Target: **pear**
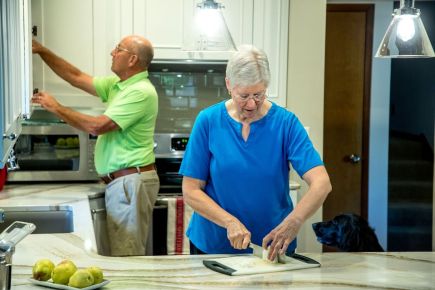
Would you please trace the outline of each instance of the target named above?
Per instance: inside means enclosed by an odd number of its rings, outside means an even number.
[[[51,260],[47,259],[41,259],[37,261],[36,262],[32,269],[32,275],[35,280],[44,281],[50,280],[52,272],[55,267],[54,263]]]
[[[70,148],[74,147],[74,141],[73,137],[67,137],[65,141],[66,141],[66,146]]]
[[[92,275],[88,270],[81,269],[77,271],[70,277],[69,281],[68,286],[78,288],[84,288],[90,286],[94,284],[94,279]]]
[[[77,271],[77,268],[73,262],[69,260],[64,260],[58,264],[53,270],[51,276],[53,283],[58,284],[67,285],[71,276]]]
[[[98,284],[102,282],[103,282],[103,274],[102,270],[98,267],[94,266],[90,267],[89,266],[86,270],[90,272],[94,279],[94,284]]]
[[[58,138],[56,142],[56,145],[61,146],[65,146],[66,144],[66,140],[63,138]]]

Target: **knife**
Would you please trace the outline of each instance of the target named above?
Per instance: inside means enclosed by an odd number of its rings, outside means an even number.
[[[269,249],[266,250],[262,247],[251,242],[249,245],[250,248],[253,249],[253,255],[260,258],[260,259],[273,263],[285,263],[285,259],[280,256],[282,255],[279,255],[272,261],[268,259]]]

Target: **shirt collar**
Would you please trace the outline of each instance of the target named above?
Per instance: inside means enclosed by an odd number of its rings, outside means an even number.
[[[148,71],[145,71],[138,73],[123,81],[120,81],[116,83],[116,86],[121,90],[141,80],[148,78]]]

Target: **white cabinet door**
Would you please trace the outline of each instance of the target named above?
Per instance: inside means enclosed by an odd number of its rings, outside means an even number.
[[[253,44],[257,47],[261,48],[267,53],[271,72],[271,82],[268,89],[268,98],[281,106],[286,107],[287,72],[288,61],[287,57],[288,51],[288,34],[289,0],[254,0],[254,5],[253,28],[254,32],[253,37]]]
[[[111,62],[110,50],[98,50],[99,46],[103,46],[108,44],[106,37],[114,32],[108,29],[106,33],[105,23],[96,23],[100,19],[94,19],[95,9],[102,13],[106,12],[109,4],[103,3],[100,8],[98,1],[80,0],[32,0],[32,13],[34,16],[34,24],[38,26],[38,36],[35,38],[42,43],[48,48],[61,57],[84,72],[90,75],[102,75],[110,74],[110,63],[108,65],[108,71],[100,72],[96,70],[96,64],[103,62]],[[33,56],[34,67],[34,84],[40,90],[46,91],[55,96],[59,102],[66,106],[79,107],[103,107],[101,101],[85,92],[72,86],[56,75],[48,66],[43,63],[38,55]],[[100,25],[100,30],[95,30],[96,25]],[[106,17],[110,18],[110,14]]]
[[[30,16],[29,10],[30,0],[23,0],[15,1],[1,0],[0,4],[1,32],[0,49],[1,53],[0,60],[0,111],[1,115],[0,120],[0,127],[2,135],[2,142],[0,142],[0,166],[2,168],[20,132],[20,122],[23,115],[28,115],[30,111],[30,106],[29,104],[32,90],[31,83],[31,63],[30,59],[31,53],[30,33],[31,33],[29,24]]]
[[[34,13],[41,18],[37,39],[55,53],[74,65],[84,72],[92,75],[94,57],[103,57],[103,55],[93,56],[93,42],[94,36],[93,31],[93,1],[85,0],[32,0],[41,2],[40,7],[41,11],[35,11],[35,5],[33,5]],[[76,89],[57,76],[46,64],[42,65],[43,81],[43,87],[38,89],[47,91],[56,96],[64,96],[73,98],[77,96],[84,95],[83,91]],[[104,56],[110,58],[107,52]],[[35,58],[40,58],[36,55]]]

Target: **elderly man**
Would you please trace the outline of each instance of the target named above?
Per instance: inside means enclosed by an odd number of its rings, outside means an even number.
[[[109,237],[112,256],[145,255],[148,228],[159,188],[159,179],[154,166],[153,137],[158,107],[158,97],[154,87],[148,78],[148,67],[153,58],[153,48],[150,42],[141,36],[132,35],[126,37],[111,51],[112,61],[111,70],[117,75],[106,77],[91,77],[55,54],[36,41],[33,41],[33,53],[39,54],[43,61],[59,76],[72,85],[100,98],[108,107],[101,116],[86,115],[61,105],[53,96],[43,92],[34,95],[32,101],[40,105],[74,127],[98,136],[95,148],[95,166],[98,173],[106,184],[106,201]]]

